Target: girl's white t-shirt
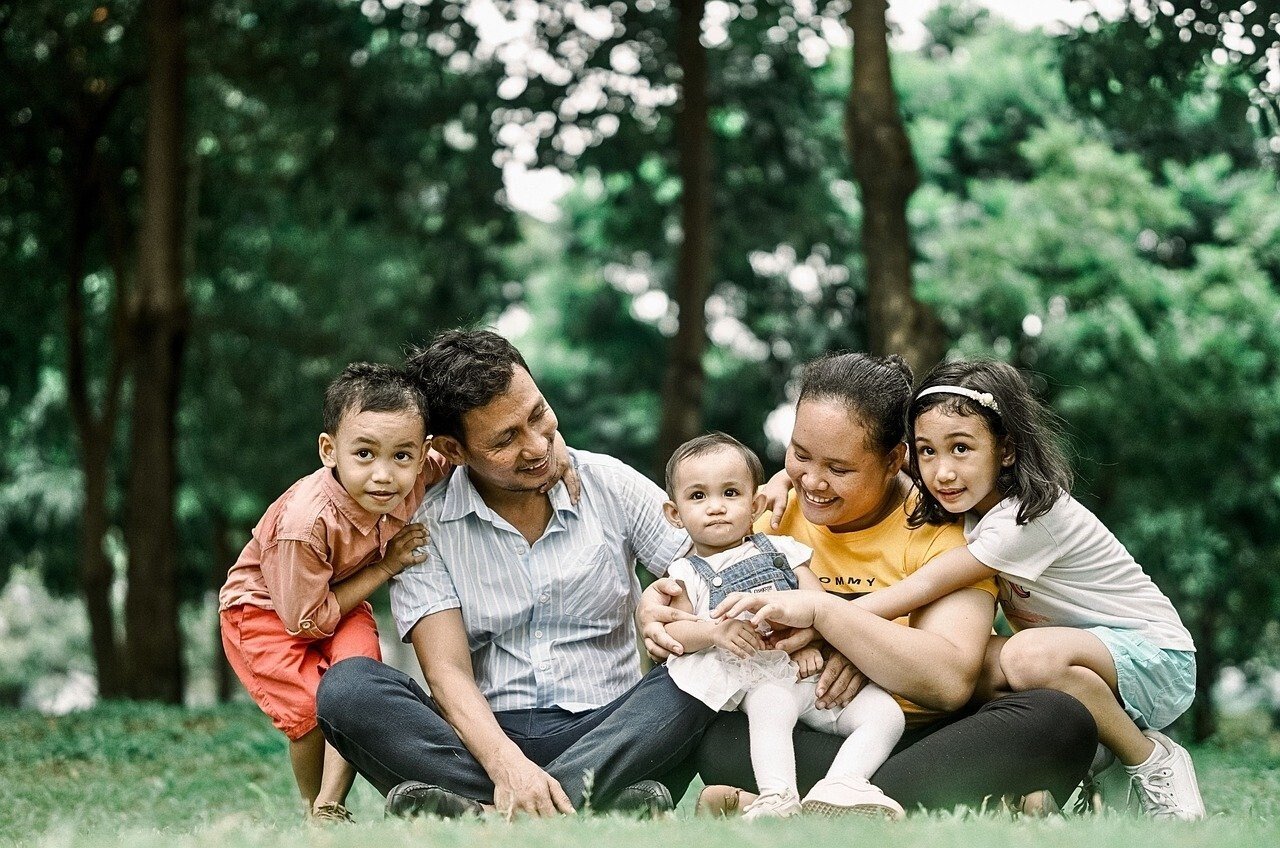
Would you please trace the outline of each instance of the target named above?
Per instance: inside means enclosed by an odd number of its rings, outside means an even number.
[[[1072,496],[1064,493],[1047,513],[1021,526],[1015,522],[1020,502],[1008,497],[983,516],[965,515],[965,533],[970,554],[985,565],[999,572],[1000,598],[1007,619],[1015,630],[1046,626],[1085,627],[1100,626],[1136,630],[1158,648],[1195,651],[1194,643],[1173,605],[1102,522]]]

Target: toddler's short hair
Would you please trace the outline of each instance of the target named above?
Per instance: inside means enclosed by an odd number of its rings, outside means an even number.
[[[723,432],[714,431],[685,442],[674,451],[665,468],[665,486],[668,497],[674,500],[676,496],[674,490],[675,476],[679,466],[685,460],[724,449],[734,450],[740,454],[746,463],[751,474],[754,487],[759,488],[764,482],[764,471],[761,461],[755,452],[735,438]]]
[[[388,412],[411,411],[422,418],[424,437],[428,431],[428,418],[425,400],[415,383],[404,370],[390,365],[361,362],[350,364],[330,383],[325,392],[322,417],[324,432],[336,435],[342,417],[350,410],[357,412]]]

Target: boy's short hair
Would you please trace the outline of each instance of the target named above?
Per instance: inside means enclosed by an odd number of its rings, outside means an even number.
[[[674,451],[665,467],[665,488],[669,498],[675,500],[674,484],[675,476],[679,466],[685,460],[724,449],[734,450],[742,456],[752,476],[753,485],[757,488],[764,484],[765,477],[761,461],[755,452],[735,438],[723,432],[714,431],[685,442]]]
[[[425,401],[416,384],[404,370],[390,365],[362,362],[349,364],[329,385],[325,391],[322,418],[324,432],[336,436],[341,419],[349,411],[391,412],[412,411],[422,418],[424,438],[428,431],[428,415]]]
[[[516,367],[529,371],[524,358],[508,340],[491,331],[454,329],[437,333],[425,347],[411,348],[405,364],[405,369],[425,396],[435,434],[449,436],[465,444],[462,422],[465,413],[484,406],[508,390]]]

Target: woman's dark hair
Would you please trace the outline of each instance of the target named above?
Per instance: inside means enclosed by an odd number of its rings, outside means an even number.
[[[937,408],[947,415],[980,417],[1000,444],[1014,451],[1015,461],[999,473],[995,484],[1002,498],[1013,497],[1019,500],[1017,523],[1024,524],[1045,514],[1062,495],[1071,491],[1073,471],[1059,443],[1061,428],[1059,419],[1036,398],[1023,374],[1008,363],[990,360],[944,362],[932,369],[916,388],[916,398],[910,405],[907,421],[908,441],[910,448],[909,471],[920,492],[920,500],[907,520],[911,527],[952,522],[957,517],[946,511],[923,483],[914,442],[916,421],[925,412]],[[934,386],[956,386],[991,395],[996,407],[992,409],[966,396],[941,392],[920,397],[920,392]]]
[[[877,357],[861,353],[839,352],[825,355],[808,363],[803,370],[798,405],[808,400],[834,400],[844,405],[857,417],[867,433],[867,449],[887,454],[903,441],[905,433],[904,423],[906,408],[912,397],[912,372],[905,360],[896,355]]]
[[[509,389],[516,366],[528,371],[528,366],[518,350],[506,339],[492,331],[455,329],[437,333],[425,347],[411,348],[404,367],[425,396],[434,434],[450,436],[465,444],[462,421],[465,413],[485,405]]]
[[[322,416],[323,431],[335,437],[342,418],[350,409],[356,412],[390,412],[409,411],[419,414],[423,420],[424,436],[427,432],[428,413],[424,399],[416,384],[404,370],[389,365],[359,362],[348,365],[327,387],[324,398]]]

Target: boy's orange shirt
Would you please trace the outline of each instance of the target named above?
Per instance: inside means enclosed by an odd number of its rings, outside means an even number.
[[[219,610],[247,604],[276,611],[289,635],[318,640],[332,635],[341,615],[331,586],[384,557],[388,543],[408,522],[420,504],[427,487],[447,476],[453,466],[442,456],[431,449],[411,492],[394,511],[381,516],[368,512],[355,501],[326,466],[296,482],[269,507],[254,529],[250,540],[231,569],[219,596]]]

